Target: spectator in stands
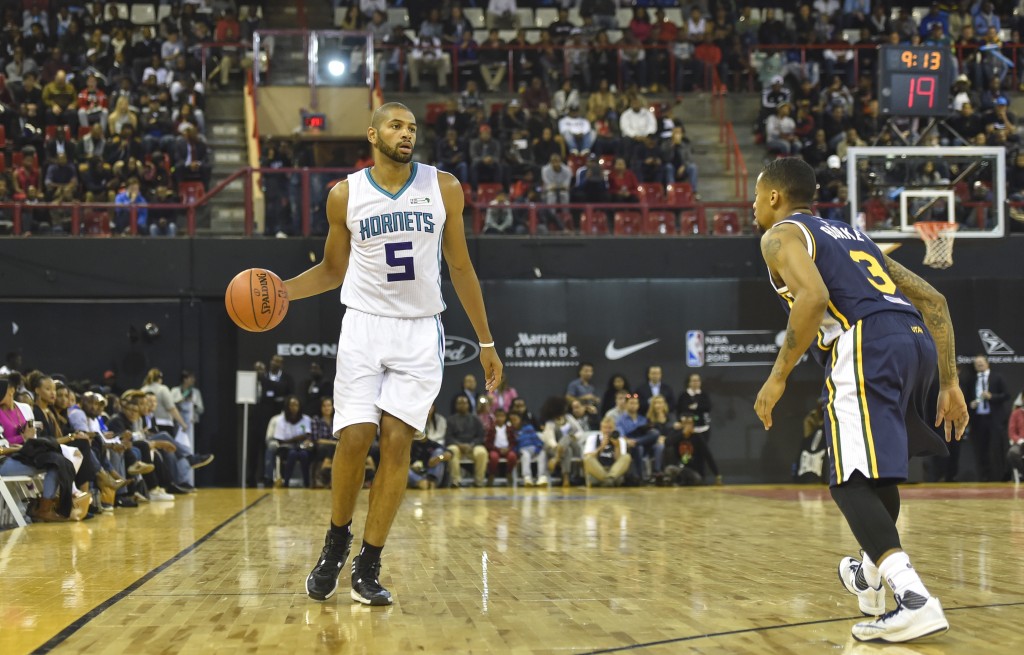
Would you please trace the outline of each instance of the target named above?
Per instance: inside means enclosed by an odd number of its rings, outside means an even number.
[[[564,68],[564,50],[552,42],[549,32],[543,31],[540,34],[540,40],[536,45],[537,59],[546,85],[552,88],[560,86]]]
[[[147,200],[141,193],[138,179],[133,177],[129,179],[126,187],[115,196],[115,203],[120,206],[128,208],[118,209],[115,213],[115,228],[117,232],[126,232],[130,226],[131,218],[131,207],[135,207],[136,220],[139,232],[144,234],[148,232],[156,236],[156,225],[150,226],[148,220]],[[172,229],[171,236],[175,236]]]
[[[1016,473],[1017,479],[1024,479],[1024,406],[1018,403],[1013,406],[1010,416],[1007,431],[1008,435],[1009,446],[1006,456],[1006,464],[1012,474]]]
[[[268,442],[266,461],[266,477],[274,477],[274,457],[285,460],[281,468],[281,475],[275,482],[275,487],[288,487],[296,462],[300,467],[304,487],[311,488],[310,469],[310,459],[311,449],[314,445],[312,441],[312,422],[309,416],[301,412],[301,400],[293,395],[285,398],[284,411],[277,422],[273,439]]]
[[[585,156],[589,154],[595,141],[596,135],[590,122],[586,117],[580,116],[579,105],[574,103],[569,105],[567,115],[559,119],[558,126],[559,132],[571,154],[580,154]]]
[[[15,193],[26,193],[30,187],[41,188],[39,176],[39,171],[36,162],[36,150],[30,146],[27,146],[22,150],[23,158],[21,162],[15,166],[12,175]]]
[[[104,158],[107,163],[112,166],[119,162],[127,163],[130,159],[142,160],[144,153],[141,141],[135,136],[135,132],[131,125],[122,125],[120,134],[107,141],[104,152]]]
[[[664,163],[664,181],[666,185],[681,182],[688,182],[696,195],[698,187],[698,168],[693,159],[691,144],[685,133],[685,127],[677,126],[672,129],[671,139],[662,146],[662,159]]]
[[[519,20],[517,14],[518,8],[516,0],[488,0],[486,11],[486,25],[489,30],[506,29],[517,29]]]
[[[665,401],[667,406],[671,406],[675,399],[675,395],[670,385],[663,381],[663,373],[661,365],[650,365],[647,370],[647,377],[645,382],[637,387],[637,392],[639,400],[639,411],[646,414],[651,399],[655,396],[661,396]]]
[[[621,203],[628,203],[639,202],[639,183],[634,172],[627,167],[625,158],[617,157],[608,178],[609,191],[612,202]]]
[[[64,125],[69,125],[77,130],[78,117],[77,110],[78,106],[76,89],[68,80],[65,70],[58,70],[52,81],[45,86],[42,91],[42,99],[46,109],[45,119],[47,124]]]
[[[445,441],[447,449],[452,454],[453,468],[452,482],[453,486],[459,486],[458,477],[459,463],[463,456],[472,458],[474,465],[474,480],[477,487],[483,486],[488,459],[488,452],[484,445],[484,428],[478,417],[471,412],[468,398],[459,395],[455,402],[455,413],[448,418],[447,431]]]
[[[510,206],[509,196],[505,191],[501,191],[490,201],[486,210],[483,231],[484,234],[505,234],[513,230],[514,218],[513,211]]]
[[[479,127],[479,137],[473,140],[470,145],[471,172],[470,179],[474,188],[478,188],[481,182],[497,183],[507,186],[507,180],[505,168],[502,159],[503,149],[500,142],[492,138],[490,125],[484,124]]]
[[[197,180],[202,182],[205,188],[209,188],[209,180],[213,163],[209,162],[209,152],[205,141],[199,134],[194,126],[186,126],[183,131],[180,139],[174,145],[174,172],[178,186],[185,180]]]
[[[553,42],[558,45],[564,45],[568,42],[573,30],[579,27],[569,19],[568,7],[559,7],[557,10],[557,18],[547,26],[547,30],[550,35]]]
[[[408,487],[424,490],[433,489],[440,485],[444,478],[447,462],[451,460],[452,455],[444,449],[442,444],[427,437],[420,439],[413,439],[410,455],[410,468],[408,476]]]
[[[452,46],[456,46],[463,42],[464,35],[468,33],[472,37],[474,28],[470,20],[465,17],[462,7],[456,4],[452,6],[449,18],[443,23],[442,38],[446,45]]]
[[[458,108],[460,112],[467,114],[484,107],[484,101],[480,95],[476,81],[471,79],[467,81],[465,89],[459,94]]]
[[[7,80],[13,83],[22,81],[26,73],[38,71],[38,65],[34,59],[26,57],[22,47],[15,47],[11,61],[5,67],[6,76]]]
[[[979,114],[975,112],[974,107],[971,102],[966,101],[961,104],[959,111],[951,118],[947,122],[948,126],[959,136],[956,141],[949,145],[969,145],[974,142],[977,136],[985,131],[985,124]]]
[[[506,149],[510,144],[514,134],[521,131],[527,131],[527,117],[521,107],[521,101],[517,98],[512,98],[497,115],[492,114],[491,125],[496,137]]]
[[[498,29],[490,29],[488,37],[480,46],[479,54],[480,66],[480,74],[488,91],[492,93],[496,92],[500,86],[507,72],[508,51],[505,44],[500,37]]]
[[[562,158],[557,154],[552,154],[549,161],[541,170],[541,180],[545,195],[545,204],[569,204],[569,190],[572,184],[572,172],[563,162]]]
[[[633,97],[627,110],[623,111],[619,120],[620,132],[624,140],[623,147],[623,155],[630,158],[634,148],[642,145],[647,136],[656,134],[658,130],[657,121],[652,111],[644,105],[641,97]]]
[[[438,140],[436,148],[436,160],[438,168],[454,175],[460,180],[469,180],[469,172],[465,147],[459,140],[457,128],[451,127],[446,130],[444,139]]]
[[[624,407],[625,400],[624,395],[620,400],[619,392],[624,392],[627,396],[631,391],[626,377],[618,373],[614,373],[609,379],[605,390],[603,394],[600,409],[601,416],[605,416],[609,412],[615,410],[621,406]],[[620,411],[613,416],[616,420]]]
[[[451,71],[451,57],[441,49],[442,42],[439,36],[424,36],[420,35],[414,43],[414,47],[409,52],[407,62],[410,80],[411,89],[414,93],[419,91],[420,75],[422,70],[434,71],[437,77],[437,87],[439,91],[447,89],[447,78]]]
[[[578,107],[580,102],[580,93],[575,87],[571,78],[563,81],[560,89],[553,94],[550,113],[553,118],[558,119],[569,113],[569,108],[575,105]]]
[[[493,425],[487,429],[484,439],[484,445],[488,452],[487,485],[492,487],[501,458],[505,458],[507,475],[510,479],[518,461],[516,449],[516,431],[510,427],[506,410],[502,409],[497,409],[494,414]]]
[[[347,7],[338,27],[340,30],[349,31],[361,31],[367,19],[360,10],[359,5],[352,4]]]
[[[607,78],[601,77],[598,84],[598,89],[589,95],[587,102],[587,107],[586,118],[593,124],[600,120],[610,122],[617,125],[619,121],[617,110],[617,106],[614,94],[610,90],[610,86]]]
[[[616,429],[614,420],[607,418],[601,421],[599,433],[589,435],[583,448],[583,463],[587,476],[594,482],[603,486],[617,486],[621,485],[632,464],[632,457],[628,454],[626,440]]]
[[[103,130],[107,130],[109,114],[106,93],[98,85],[98,79],[90,74],[86,81],[86,86],[78,93],[78,123],[84,127],[99,122]]]
[[[609,202],[609,186],[599,159],[597,155],[591,154],[587,159],[586,164],[576,171],[575,182],[570,194],[573,203],[604,203]]]
[[[647,135],[640,145],[633,148],[633,153],[631,167],[640,182],[661,182],[664,178],[664,164],[662,158],[662,151],[658,143],[656,135]]]
[[[44,182],[44,188],[49,199],[62,199],[74,196],[78,186],[78,177],[76,168],[70,164],[66,152],[60,152],[53,163],[47,167]]]

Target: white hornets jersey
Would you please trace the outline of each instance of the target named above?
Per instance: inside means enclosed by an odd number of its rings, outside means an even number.
[[[373,315],[398,318],[418,318],[436,315],[445,309],[441,293],[440,277],[442,236],[446,215],[435,167],[413,162],[409,181],[394,195],[385,190],[373,179],[369,167],[348,176],[349,194],[347,213],[347,226],[351,233],[351,251],[349,265],[340,293],[341,302],[348,307]]]

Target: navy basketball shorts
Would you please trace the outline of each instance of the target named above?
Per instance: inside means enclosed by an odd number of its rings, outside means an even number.
[[[881,312],[862,319],[841,335],[833,345],[831,357],[826,367],[824,433],[828,443],[831,485],[847,481],[855,470],[870,479],[886,478],[904,480],[908,477],[908,436],[905,417],[908,411],[916,411],[911,402],[919,385],[931,385],[937,366],[937,356],[934,342],[920,318],[904,312]]]

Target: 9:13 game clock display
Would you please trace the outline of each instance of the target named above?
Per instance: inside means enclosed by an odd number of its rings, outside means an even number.
[[[880,47],[879,68],[879,105],[881,114],[891,116],[927,116],[944,117],[949,114],[949,99],[951,83],[951,52],[936,47],[920,46],[886,45]]]

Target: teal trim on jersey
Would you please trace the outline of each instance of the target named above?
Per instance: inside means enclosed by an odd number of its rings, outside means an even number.
[[[444,366],[444,346],[443,329],[439,314],[434,316],[438,335],[438,354],[441,367],[443,372]]]
[[[441,272],[442,266],[442,251],[444,230],[445,226],[442,224],[438,241],[438,251],[437,255],[438,263],[438,277],[437,279],[439,295],[442,303],[442,311],[446,310],[446,304],[443,297]]]
[[[417,174],[418,166],[417,162],[412,162],[411,172],[407,181],[403,186],[396,194],[392,194],[377,184],[371,173],[371,168],[364,169],[367,178],[371,185],[381,193],[393,200],[398,199],[412,184]]]

